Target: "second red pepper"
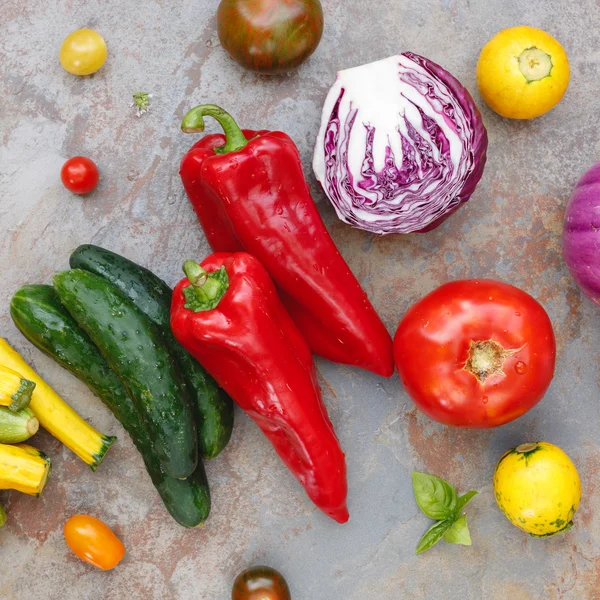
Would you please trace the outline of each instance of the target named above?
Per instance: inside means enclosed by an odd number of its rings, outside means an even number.
[[[357,366],[387,377],[391,376],[394,368],[391,338],[364,291],[336,247],[323,222],[304,178],[299,152],[291,138],[282,132],[242,131],[227,112],[213,105],[203,105],[191,110],[184,119],[182,127],[185,132],[203,131],[203,116],[213,116],[225,130],[225,135],[207,135],[187,153],[182,162],[180,172],[183,183],[213,250],[224,252],[247,251],[258,258],[279,288],[283,302],[314,353],[336,362]]]
[[[267,272],[257,259],[246,253],[227,254],[221,253],[207,258],[200,266],[188,260],[184,268],[188,277],[180,282],[174,291],[171,321],[174,336],[206,369],[243,410],[253,419],[273,445],[279,456],[300,482],[315,505],[336,521],[344,524],[349,518],[346,502],[347,488],[345,459],[322,400],[310,349],[285,309]]]

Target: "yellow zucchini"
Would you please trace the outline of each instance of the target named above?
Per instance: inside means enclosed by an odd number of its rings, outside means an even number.
[[[4,339],[0,337],[0,364],[12,369],[36,384],[29,407],[38,419],[41,426],[58,439],[78,456],[95,471],[106,453],[117,438],[101,434],[83,419],[63,400],[54,391],[23,359]]]
[[[24,442],[37,433],[39,426],[39,421],[31,409],[27,408],[17,412],[13,412],[6,407],[0,406],[0,443],[11,444]]]
[[[29,405],[32,393],[35,388],[35,383],[22,377],[19,373],[3,365],[0,365],[0,406],[4,406],[15,412],[19,411],[25,408]]]
[[[51,459],[34,447],[25,444],[13,445],[0,444],[0,489],[13,489],[23,493],[39,497],[45,486],[51,470]]]

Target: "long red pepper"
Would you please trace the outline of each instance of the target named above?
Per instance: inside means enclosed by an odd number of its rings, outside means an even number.
[[[283,302],[314,353],[336,362],[357,366],[387,377],[393,373],[392,340],[364,291],[339,252],[325,227],[305,180],[298,150],[291,138],[282,132],[241,130],[227,112],[215,105],[202,105],[191,110],[183,120],[182,129],[187,132],[204,131],[203,116],[216,118],[226,135],[208,135],[195,144],[182,161],[180,173],[184,186],[213,250],[225,252],[247,251],[259,259],[278,286]]]
[[[345,459],[323,402],[310,349],[280,301],[276,289],[267,272],[257,259],[246,253],[217,253],[206,259],[201,266],[189,260],[183,267],[187,276],[174,289],[171,319],[173,333],[180,343],[200,362],[219,384],[256,423],[271,442],[282,460],[298,479],[315,505],[338,522],[345,523],[349,517],[346,505],[347,488]]]

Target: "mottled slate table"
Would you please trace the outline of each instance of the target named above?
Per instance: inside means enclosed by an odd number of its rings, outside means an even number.
[[[561,259],[561,230],[565,205],[578,176],[600,157],[598,82],[600,75],[598,40],[600,5],[596,0],[501,0],[494,2],[467,0],[325,0],[326,32],[316,55],[295,74],[274,78],[249,74],[231,62],[219,46],[214,21],[217,0],[75,1],[0,0],[1,145],[0,174],[0,330],[65,398],[103,432],[118,434],[119,442],[95,475],[49,435],[41,434],[35,442],[53,456],[54,472],[41,500],[1,492],[11,516],[0,534],[0,597],[9,600],[36,599],[227,600],[235,573],[253,563],[269,563],[287,575],[295,600],[436,599],[551,600],[600,598],[600,509],[598,475],[600,464],[599,311],[577,291]],[[67,266],[69,252],[82,242],[104,245],[147,265],[172,284],[178,279],[183,258],[206,256],[208,247],[182,189],[177,172],[179,160],[193,140],[177,131],[183,112],[199,102],[223,103],[249,128],[281,128],[290,133],[299,146],[314,192],[330,231],[392,333],[407,307],[435,286],[454,278],[493,277],[519,285],[543,302],[556,326],[558,357],[557,375],[546,398],[523,419],[495,431],[457,431],[434,424],[415,409],[395,377],[388,380],[318,360],[325,399],[348,457],[351,523],[339,527],[315,510],[251,421],[239,412],[232,443],[223,456],[208,465],[214,504],[213,514],[203,530],[186,531],[175,524],[165,512],[129,439],[101,403],[82,385],[24,341],[8,318],[10,293],[26,282],[48,282],[54,272]],[[438,230],[425,235],[378,238],[341,225],[316,185],[309,167],[323,100],[337,70],[411,49],[444,65],[470,89],[481,108],[490,136],[488,166],[473,199]],[[551,31],[566,47],[572,63],[572,83],[563,102],[549,115],[529,123],[503,121],[483,105],[474,85],[479,48],[501,27],[528,23]],[[583,502],[572,533],[552,540],[532,540],[510,525],[496,508],[490,480],[494,464],[504,448],[531,439],[544,439],[562,446],[578,464],[584,485]],[[410,471],[431,471],[455,483],[461,491],[473,488],[482,492],[468,509],[474,544],[468,548],[441,545],[417,559],[413,547],[429,524],[413,502]],[[66,518],[78,511],[102,516],[126,542],[129,554],[119,568],[108,575],[77,561],[65,546],[61,529]],[[99,30],[107,40],[110,57],[97,75],[80,80],[64,72],[57,61],[61,40],[72,30],[85,25]],[[103,174],[98,190],[82,200],[69,194],[60,184],[59,169],[66,158],[80,153],[96,159]],[[152,112],[137,120],[128,102],[138,88],[154,93]]]

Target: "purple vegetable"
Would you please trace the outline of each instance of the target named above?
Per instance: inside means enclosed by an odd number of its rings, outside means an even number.
[[[316,175],[341,220],[361,229],[380,234],[420,232],[432,230],[469,199],[482,175],[486,160],[487,134],[479,112],[467,90],[451,75],[438,65],[418,55],[409,52],[340,72],[328,95],[323,109],[322,122],[316,145],[313,166]]]
[[[574,279],[586,296],[600,306],[600,162],[586,172],[577,184],[567,207],[565,219],[563,239],[563,256]]]

